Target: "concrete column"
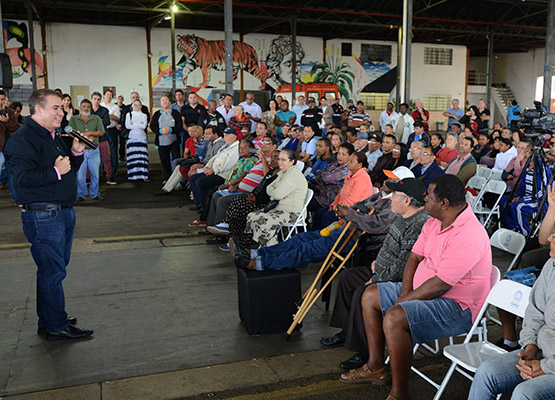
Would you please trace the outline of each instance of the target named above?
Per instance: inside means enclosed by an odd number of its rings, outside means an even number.
[[[233,29],[233,25],[232,0],[224,0],[224,19],[225,41],[225,71],[226,93],[233,95]]]
[[[488,38],[488,53],[487,66],[486,99],[486,103],[490,110],[492,110],[495,108],[491,102],[491,94],[493,79],[493,72],[494,50],[494,34],[493,30],[489,27]],[[493,120],[493,118],[490,119]]]
[[[404,10],[404,21],[406,15],[406,26],[404,39],[405,45],[405,77],[404,96],[405,102],[409,103],[410,101],[411,70],[411,58],[412,36],[413,5],[413,0],[405,0],[406,6]],[[404,23],[405,26],[405,20]]]
[[[291,88],[292,92],[291,107],[295,104],[296,98],[296,82],[297,78],[296,74],[297,58],[296,60],[297,36],[296,31],[297,25],[296,27],[297,18],[295,13],[291,20],[292,42],[292,63]]]
[[[542,103],[549,111],[551,108],[552,77],[553,75],[553,52],[555,51],[554,28],[555,21],[554,8],[555,0],[548,0],[548,5],[546,39],[545,54],[544,77],[543,98]]]
[[[30,46],[31,60],[32,79],[33,90],[37,90],[36,73],[35,49],[34,42],[34,30],[32,14],[32,8],[30,0],[25,0],[25,5],[27,9],[29,41]]]
[[[171,57],[172,79],[172,96],[175,97],[176,85],[176,46],[175,39],[176,41],[175,28],[175,19],[174,4],[170,7],[171,23]]]
[[[1,38],[0,49],[0,53],[5,53],[4,36],[4,31],[3,26],[2,26],[0,40]],[[2,21],[2,25],[3,25],[3,18],[2,9],[1,0],[0,1],[0,21]]]
[[[150,114],[152,115],[153,103],[153,98],[152,75],[152,68],[151,64],[152,62],[151,39],[151,28],[147,26],[146,31],[146,36],[147,58],[147,67],[148,87],[149,109]],[[175,96],[175,90],[172,95]],[[172,83],[174,81],[172,78]]]
[[[400,93],[400,101],[397,107],[402,103],[406,101],[405,97],[406,75],[406,50],[407,25],[408,21],[407,14],[408,0],[403,0],[403,14],[401,34],[400,42],[401,48],[400,55],[400,59],[398,64],[400,69],[399,73],[400,79],[400,85],[399,89]]]

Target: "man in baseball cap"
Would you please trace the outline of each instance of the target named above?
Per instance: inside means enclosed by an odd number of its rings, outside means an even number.
[[[423,182],[417,179],[413,178],[407,178],[399,180],[398,182],[388,182],[387,187],[395,192],[400,192],[405,194],[409,197],[416,200],[419,203],[424,203],[427,191],[426,187]],[[402,168],[407,168],[405,167],[399,167]]]

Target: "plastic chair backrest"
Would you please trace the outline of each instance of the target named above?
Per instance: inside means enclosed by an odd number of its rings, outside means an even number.
[[[466,186],[468,188],[479,190],[482,190],[487,183],[487,179],[484,177],[475,175],[471,177]]]
[[[297,160],[296,165],[301,172],[303,171],[305,163],[299,160]]]
[[[526,239],[525,236],[517,232],[503,228],[496,230],[490,239],[491,245],[497,248],[505,251],[510,253],[514,255],[519,254],[523,249],[526,243]]]
[[[484,193],[488,192],[493,193],[500,195],[504,194],[506,189],[506,185],[505,182],[498,180],[490,180],[486,185],[483,190]]]
[[[489,304],[504,310],[508,312],[523,318],[527,307],[528,306],[531,288],[529,287],[514,281],[504,279],[499,281],[492,289],[487,297],[486,304]]]
[[[493,172],[490,177],[489,180],[490,181],[501,181],[502,179],[502,172]]]
[[[476,176],[482,177],[488,180],[492,174],[492,173],[491,169],[481,166],[477,166]]]
[[[501,275],[499,268],[494,265],[493,264],[490,278],[490,288],[492,288],[500,281]]]

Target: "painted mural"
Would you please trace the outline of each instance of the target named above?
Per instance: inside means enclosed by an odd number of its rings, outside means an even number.
[[[3,24],[6,52],[9,56],[12,67],[12,74],[14,82],[20,78],[24,79],[22,84],[31,84],[32,69],[31,62],[31,51],[29,47],[29,36],[27,24],[24,22],[19,23],[15,21],[4,20]],[[45,75],[43,65],[43,61],[40,53],[35,50],[35,68],[37,76],[37,87],[42,88]]]
[[[340,46],[331,43],[325,50],[325,63],[321,48],[322,38],[299,38],[295,47],[291,37],[286,35],[274,36],[261,34],[257,35],[245,35],[243,42],[233,40],[233,79],[236,80],[240,71],[244,70],[244,86],[246,90],[272,90],[283,84],[291,84],[294,50],[297,62],[296,71],[297,83],[323,82],[336,84],[344,101],[350,98],[357,98],[364,87],[387,72],[392,68],[391,63],[362,62],[354,53],[349,57],[340,56]],[[212,33],[200,36],[189,34],[177,35],[177,54],[180,58],[176,64],[176,79],[179,87],[194,90],[205,100],[212,99],[212,89],[223,87],[225,64],[225,40],[210,40],[205,37],[216,36]],[[160,52],[157,62],[158,72],[151,82],[156,89],[171,88],[171,56]]]

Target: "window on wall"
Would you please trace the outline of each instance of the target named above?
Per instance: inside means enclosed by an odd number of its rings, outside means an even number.
[[[365,109],[370,110],[383,110],[387,108],[387,104],[390,100],[390,93],[360,93],[360,100],[364,102]]]
[[[348,57],[352,56],[353,52],[352,51],[352,43],[347,43],[343,42],[341,45],[341,55],[344,56],[348,56]]]
[[[452,65],[453,50],[448,48],[441,48],[425,47],[424,56],[424,64],[435,65]]]
[[[360,59],[361,61],[378,62],[391,62],[391,53],[392,49],[390,45],[366,44],[361,44],[361,54]]]
[[[433,95],[425,95],[421,98],[425,109],[431,111],[442,111],[451,108],[451,95],[431,94]]]

